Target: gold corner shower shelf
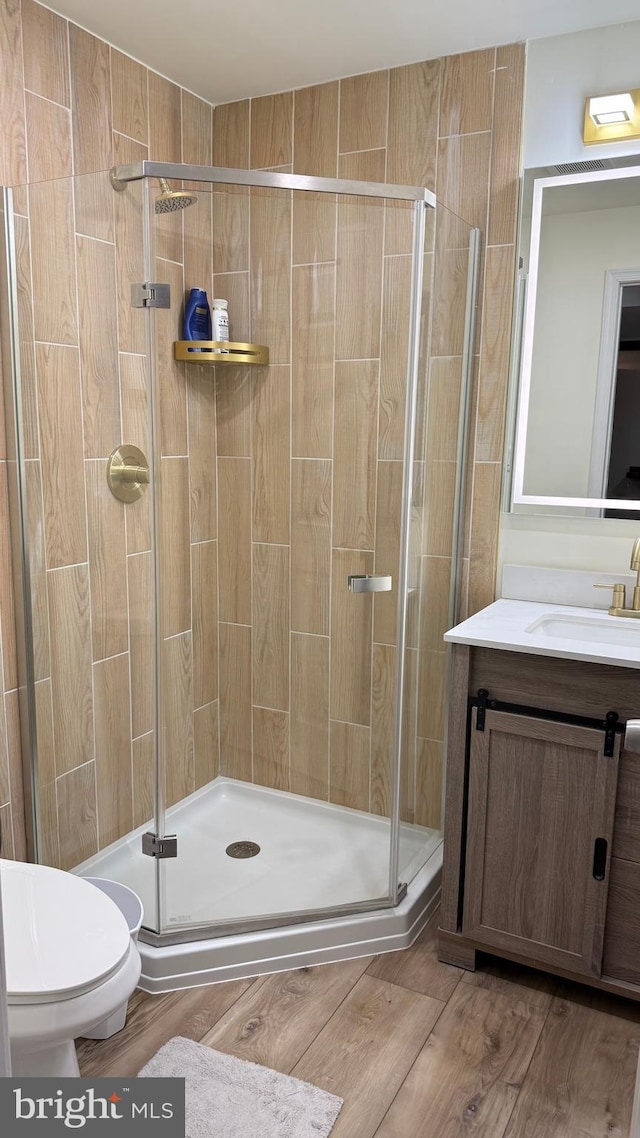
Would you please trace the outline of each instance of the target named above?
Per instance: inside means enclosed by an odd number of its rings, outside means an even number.
[[[174,341],[174,360],[201,365],[260,365],[264,366],[269,364],[269,347],[250,343],[234,342],[198,341]]]

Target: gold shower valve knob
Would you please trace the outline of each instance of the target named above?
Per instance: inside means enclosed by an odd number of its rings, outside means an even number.
[[[108,460],[107,467],[107,482],[112,493],[118,500],[128,503],[138,500],[142,495],[150,481],[148,461],[143,452],[133,444],[122,444],[113,451]]]

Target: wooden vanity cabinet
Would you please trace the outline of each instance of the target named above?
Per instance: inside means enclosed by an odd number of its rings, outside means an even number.
[[[479,731],[474,707],[470,727],[469,796],[465,867],[465,898],[462,926],[463,935],[503,951],[536,956],[540,962],[587,974],[600,974],[607,896],[606,856],[612,841],[617,775],[617,755],[605,757],[603,731],[520,715],[488,710]]]
[[[453,645],[447,778],[440,959],[473,969],[477,949],[640,998],[640,756],[621,750],[625,720],[640,715],[640,673],[627,669]],[[619,728],[605,731],[606,714],[613,711],[619,716]],[[489,695],[478,700],[480,689]]]

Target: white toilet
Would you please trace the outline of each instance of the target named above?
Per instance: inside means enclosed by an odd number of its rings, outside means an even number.
[[[50,867],[0,859],[1,885],[7,978],[9,1031],[13,1073],[22,1076],[70,1076],[79,1075],[74,1040],[114,1013],[129,997],[137,985],[141,969],[140,957],[123,914],[107,895],[83,879]]]

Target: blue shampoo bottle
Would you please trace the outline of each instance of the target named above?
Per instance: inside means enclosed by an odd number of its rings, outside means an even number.
[[[206,293],[203,289],[192,288],[185,309],[183,334],[184,340],[211,340],[212,335],[211,312]]]

